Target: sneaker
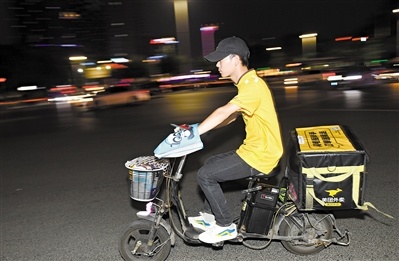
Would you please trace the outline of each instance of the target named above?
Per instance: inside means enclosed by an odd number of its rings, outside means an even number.
[[[236,226],[233,222],[230,226],[224,227],[219,226],[215,224],[212,228],[204,232],[199,235],[199,240],[205,243],[212,244],[213,244],[224,241],[233,239],[237,237],[237,231]]]
[[[203,144],[200,138],[198,131],[198,124],[191,125],[183,125],[176,128],[174,133],[170,134],[164,141],[160,143],[154,151],[154,155],[158,158],[162,158],[179,157],[192,153],[203,148]]]
[[[190,224],[194,227],[204,231],[206,231],[212,228],[216,223],[214,215],[200,212],[200,216],[194,217],[188,217],[188,220]]]

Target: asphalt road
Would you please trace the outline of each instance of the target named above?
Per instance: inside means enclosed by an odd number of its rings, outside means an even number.
[[[0,136],[1,140],[0,166],[1,170],[1,260],[28,261],[72,260],[76,261],[107,260],[122,260],[118,252],[118,237],[125,226],[135,219],[135,213],[143,208],[142,204],[132,201],[128,194],[127,169],[123,166],[126,161],[142,155],[152,155],[153,150],[172,130],[168,123],[190,123],[199,122],[218,106],[228,101],[234,94],[234,87],[184,91],[163,94],[140,106],[114,108],[100,111],[77,114],[66,104],[48,105],[24,108],[1,108]],[[288,140],[288,131],[294,127],[333,124],[348,125],[359,138],[370,155],[365,198],[381,210],[395,216],[395,220],[389,219],[375,211],[345,211],[336,213],[338,226],[351,232],[352,240],[348,247],[332,245],[313,257],[295,256],[284,249],[279,242],[274,242],[265,250],[257,251],[248,249],[242,245],[226,244],[222,250],[215,250],[206,246],[189,246],[179,239],[171,252],[168,260],[382,260],[398,260],[398,195],[399,157],[398,148],[399,84],[372,86],[363,90],[329,91],[312,88],[300,90],[273,87],[284,140]],[[202,195],[196,183],[196,171],[206,158],[213,154],[236,148],[243,139],[242,121],[238,121],[227,127],[213,132],[204,138],[205,148],[188,159],[182,183],[182,193],[188,214],[195,215],[202,204]],[[229,203],[233,209],[239,209],[240,191],[230,190],[226,192]]]

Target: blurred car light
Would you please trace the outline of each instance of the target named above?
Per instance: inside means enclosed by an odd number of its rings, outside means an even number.
[[[298,78],[286,78],[288,79],[284,79],[284,84],[287,85],[294,84],[298,84]]]
[[[377,80],[385,80],[394,79],[399,80],[399,72],[395,72],[397,73],[383,73],[374,75],[374,78]]]
[[[331,76],[327,77],[327,80],[330,81],[339,81],[343,79],[342,75],[333,75],[335,76]]]
[[[51,98],[46,99],[50,102],[62,102],[81,101],[88,98],[92,96],[90,94],[87,94],[83,95],[77,95],[63,96]]]
[[[362,78],[362,75],[353,75],[349,76],[343,77],[344,82],[346,80],[350,80],[348,81],[353,80],[357,80]]]
[[[27,91],[34,90],[45,89],[45,87],[40,87],[36,85],[33,85],[29,86],[21,86],[16,89],[19,91]]]
[[[87,110],[97,108],[103,108],[118,105],[135,104],[150,100],[151,98],[149,90],[143,89],[139,89],[133,86],[125,86],[125,84],[121,85],[117,84],[100,91],[93,95],[89,95],[79,96],[75,99],[69,100],[69,103],[79,110]]]
[[[327,77],[327,80],[330,81],[347,81],[358,80],[362,78],[362,75],[354,75],[346,76],[338,75],[334,75],[336,76],[331,76]]]

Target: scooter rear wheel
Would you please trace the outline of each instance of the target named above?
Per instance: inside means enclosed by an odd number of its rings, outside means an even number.
[[[150,230],[154,223],[150,221],[146,220],[136,220],[126,227],[123,232],[120,238],[119,245],[119,251],[124,260],[129,261],[143,260],[147,260],[164,261],[168,256],[171,250],[170,236],[166,230],[166,229],[161,226],[157,229],[154,239],[153,245],[151,247],[147,244]]]
[[[302,227],[306,228],[306,236],[309,240],[326,239],[326,240],[331,239],[333,232],[333,224],[331,219],[328,215],[324,214],[308,213],[296,213],[290,216]],[[306,242],[298,240],[294,240],[292,241],[281,241],[282,245],[290,252],[298,255],[309,255],[314,254],[319,252],[325,248],[325,246],[321,244],[317,244],[310,242]],[[298,226],[294,224],[293,219],[285,218],[280,226],[279,234],[283,236],[300,236],[305,235]]]

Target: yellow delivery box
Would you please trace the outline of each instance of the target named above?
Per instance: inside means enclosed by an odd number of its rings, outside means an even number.
[[[289,194],[292,199],[300,210],[332,210],[355,209],[364,209],[364,193],[366,178],[366,164],[368,160],[367,153],[356,136],[352,133],[348,127],[340,125],[330,125],[326,126],[318,126],[298,128],[290,131],[290,135],[289,154],[287,164],[287,175],[290,181]]]

